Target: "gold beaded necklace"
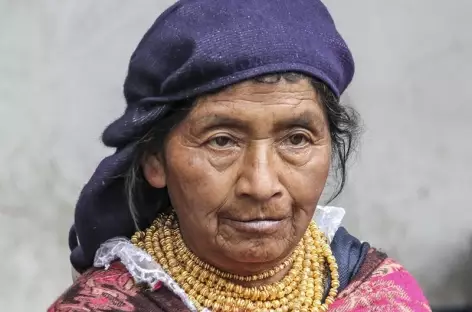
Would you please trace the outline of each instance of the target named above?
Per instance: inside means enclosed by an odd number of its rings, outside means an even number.
[[[140,231],[132,236],[131,242],[151,255],[163,268],[182,288],[199,311],[207,308],[213,311],[316,311],[327,311],[328,307],[335,299],[339,285],[337,265],[325,236],[318,230],[314,222],[311,222],[306,233],[290,257],[279,266],[267,272],[252,276],[240,276],[223,272],[212,266],[202,261],[187,248],[182,238],[176,217],[172,214],[159,216],[145,232]],[[267,279],[291,265],[290,271],[279,282],[257,287],[245,287],[231,281],[253,281]],[[331,274],[331,284],[327,298],[322,302],[324,289],[323,282],[326,272],[328,266]]]

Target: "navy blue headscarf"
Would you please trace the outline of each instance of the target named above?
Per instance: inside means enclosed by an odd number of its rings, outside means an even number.
[[[104,145],[116,148],[116,152],[103,160],[81,192],[76,208],[74,225],[71,229],[69,237],[72,264],[80,272],[92,266],[95,252],[102,242],[117,236],[131,236],[135,230],[134,221],[129,211],[125,191],[125,172],[129,169],[137,140],[150,130],[152,126],[160,122],[175,102],[197,96],[260,75],[279,72],[299,72],[323,81],[337,96],[341,95],[351,81],[354,73],[354,64],[352,56],[325,6],[317,0],[181,0],[160,15],[146,33],[131,57],[128,73],[124,86],[124,93],[127,103],[125,113],[107,128],[103,135]],[[147,212],[157,208],[150,207],[140,207]],[[151,222],[146,219],[138,222],[144,224]]]

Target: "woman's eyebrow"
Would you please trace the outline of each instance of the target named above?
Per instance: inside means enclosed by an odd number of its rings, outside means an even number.
[[[309,129],[315,131],[319,131],[325,124],[324,118],[317,112],[307,110],[292,116],[284,118],[274,121],[274,132],[282,131],[291,128],[297,127]],[[222,127],[240,130],[247,130],[252,127],[250,124],[240,119],[231,116],[219,114],[212,114],[198,119],[197,121],[198,127],[206,131]],[[260,120],[261,123],[268,122],[265,120]]]
[[[323,127],[325,123],[324,119],[318,112],[310,111],[306,110],[293,116],[275,121],[274,126],[275,131],[278,131],[295,127],[299,127],[309,129],[317,130]]]

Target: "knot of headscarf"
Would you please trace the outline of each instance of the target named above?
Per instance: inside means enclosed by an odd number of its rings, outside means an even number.
[[[131,163],[137,140],[162,119],[176,101],[195,97],[260,75],[288,71],[299,72],[322,81],[339,97],[353,78],[354,63],[350,52],[338,31],[326,7],[318,0],[301,1],[287,0],[262,1],[258,0],[181,0],[160,15],[142,39],[131,58],[124,88],[127,107],[123,115],[106,129],[103,135],[103,141],[107,146],[116,148],[116,153],[103,159],[81,193],[75,209],[75,221],[69,236],[72,264],[80,272],[92,266],[94,255],[101,243],[116,236],[131,236],[135,230],[134,222],[128,208],[125,192],[125,180],[123,176]]]

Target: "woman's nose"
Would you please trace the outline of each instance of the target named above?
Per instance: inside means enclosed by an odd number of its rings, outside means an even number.
[[[262,145],[252,147],[247,150],[240,168],[240,173],[236,189],[237,195],[250,197],[258,201],[266,201],[282,195],[282,186],[279,180],[276,156],[269,146],[266,146]]]

